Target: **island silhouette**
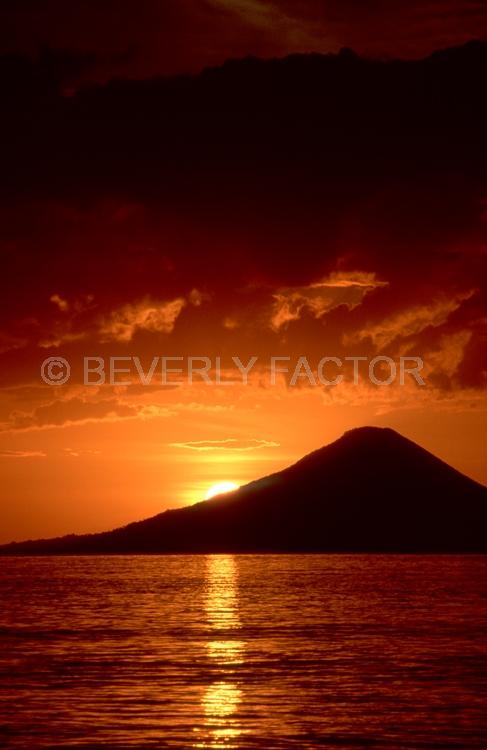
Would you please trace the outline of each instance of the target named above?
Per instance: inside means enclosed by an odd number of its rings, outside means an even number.
[[[232,492],[182,508],[166,511],[148,519],[106,532],[11,543],[0,547],[1,555],[209,553],[319,552],[340,553],[487,553],[487,489],[459,472],[418,445],[389,428],[364,427],[350,430],[333,443],[313,452],[286,469],[250,483]]]

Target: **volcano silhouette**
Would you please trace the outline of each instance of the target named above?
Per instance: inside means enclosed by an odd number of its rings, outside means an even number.
[[[337,441],[310,454],[285,470],[248,484],[233,492],[184,508],[167,511],[148,519],[108,532],[8,544],[0,547],[0,554],[76,554],[282,552],[487,553],[487,489],[457,471],[416,444],[388,428],[364,427],[347,432]]]

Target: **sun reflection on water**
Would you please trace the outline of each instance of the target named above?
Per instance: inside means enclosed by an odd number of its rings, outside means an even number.
[[[230,555],[213,555],[206,558],[206,624],[210,631],[210,636],[206,646],[210,662],[211,673],[215,675],[215,680],[206,688],[201,701],[204,717],[203,738],[194,745],[199,748],[238,748],[242,730],[237,714],[243,691],[239,689],[236,671],[244,660],[244,642],[238,638],[241,626],[238,606],[237,569],[234,557]]]

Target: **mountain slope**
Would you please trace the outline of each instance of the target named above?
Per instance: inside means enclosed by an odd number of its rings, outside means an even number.
[[[11,544],[0,547],[0,554],[49,554],[294,551],[365,552],[486,552],[487,489],[461,474],[417,445],[390,429],[366,427],[347,432],[339,440],[312,453],[285,470],[249,484],[232,493],[185,508],[167,511],[149,519],[109,532]]]

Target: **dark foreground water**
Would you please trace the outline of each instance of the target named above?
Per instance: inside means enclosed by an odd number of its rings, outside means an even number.
[[[487,557],[283,556],[220,556],[187,556],[0,559],[0,746],[28,749],[50,747],[163,748],[351,748],[442,748],[487,748]]]

